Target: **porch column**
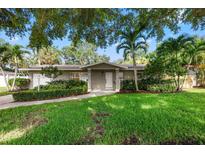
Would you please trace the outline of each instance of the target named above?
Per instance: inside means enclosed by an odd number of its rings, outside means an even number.
[[[117,93],[120,89],[120,83],[119,72],[119,68],[117,68],[116,70],[115,68],[116,76],[116,87],[115,91],[117,91]]]
[[[91,70],[92,69],[88,68],[88,91],[89,93],[92,89],[91,84]]]

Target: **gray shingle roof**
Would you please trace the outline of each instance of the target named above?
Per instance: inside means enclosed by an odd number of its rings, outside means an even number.
[[[56,67],[60,70],[82,70],[82,68],[86,68],[86,65],[67,65],[63,64],[65,65],[54,65],[52,66]],[[32,66],[28,68],[21,68],[18,70],[23,71],[36,71],[40,70],[44,67],[47,67],[51,65],[34,65],[36,66]],[[113,64],[114,65],[114,66],[118,66],[122,68],[130,70],[131,69],[133,69],[133,65],[129,64]],[[143,64],[137,64],[137,68],[144,69],[145,65]],[[112,64],[112,62],[111,64],[110,62],[111,66]],[[100,62],[99,64],[101,64]],[[88,64],[87,66],[89,66]]]

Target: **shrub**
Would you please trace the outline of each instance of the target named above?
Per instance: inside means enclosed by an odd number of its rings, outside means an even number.
[[[138,82],[139,89],[142,90],[148,90],[148,86],[152,85],[161,84],[172,84],[175,82],[172,80],[167,80],[169,79],[163,80],[151,78],[145,78],[147,79],[143,79]]]
[[[136,90],[135,83],[135,81],[133,80],[122,80],[121,83],[121,90],[128,90],[132,91]]]
[[[87,82],[79,80],[57,80],[49,82],[47,85],[44,85],[40,86],[40,89],[44,90],[55,89],[65,89],[80,88],[87,88]],[[35,89],[37,89],[36,87]]]
[[[62,71],[60,69],[59,71],[57,67],[49,66],[47,67],[42,68],[41,74],[44,75],[49,78],[55,78],[59,76],[60,75],[62,75]]]
[[[84,88],[75,88],[71,89],[65,89],[45,90],[39,91],[33,90],[29,90],[25,91],[17,92],[13,94],[13,97],[15,101],[24,101],[41,100],[52,99],[57,98],[69,96],[83,94],[87,92],[88,91]]]
[[[166,84],[157,84],[149,85],[147,89],[148,91],[157,92],[172,92],[176,91],[176,86],[173,84],[168,83]]]
[[[169,92],[174,91],[176,87],[174,85],[172,80],[161,80],[147,79],[143,79],[139,81],[138,80],[138,84],[139,90],[145,90],[159,92]],[[135,83],[135,81],[133,80],[124,80],[122,81],[121,82],[121,90],[127,90],[132,91],[136,90]]]
[[[30,81],[30,79],[20,78],[16,78],[15,85],[16,88],[19,89],[27,89],[29,85]],[[13,82],[14,79],[9,79],[8,83],[9,83],[10,86],[12,86]]]

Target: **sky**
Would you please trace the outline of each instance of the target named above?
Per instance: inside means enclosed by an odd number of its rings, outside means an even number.
[[[176,37],[182,34],[195,35],[199,36],[200,37],[205,37],[205,29],[204,31],[198,30],[196,31],[192,30],[190,25],[181,24],[181,29],[178,34],[175,34],[168,29],[165,28],[165,35],[163,39],[166,39],[170,37]],[[123,59],[123,54],[122,52],[118,54],[117,52],[116,54],[116,44],[113,45],[105,49],[102,49],[98,48],[97,51],[100,55],[104,54],[110,57],[111,62],[112,62],[118,59]],[[4,32],[0,32],[0,37],[11,44],[17,44],[25,46],[27,46],[29,42],[29,37],[27,34],[26,36],[22,38],[18,36],[16,36],[12,38],[7,37]],[[62,39],[64,40],[54,40],[53,45],[56,47],[61,48],[70,44],[71,42],[66,38]],[[151,38],[147,40],[149,47],[148,51],[153,51],[156,49],[157,43],[155,38]]]

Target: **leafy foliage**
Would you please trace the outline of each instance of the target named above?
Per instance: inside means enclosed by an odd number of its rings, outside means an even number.
[[[29,85],[30,81],[30,79],[22,78],[16,78],[15,85],[16,88],[17,86],[17,89],[27,89]],[[13,82],[14,79],[9,79],[8,83],[9,83],[10,86],[12,86]]]
[[[74,88],[72,89],[58,89],[46,90],[38,91],[32,90],[24,91],[13,93],[13,97],[15,101],[24,101],[41,100],[50,99],[63,97],[75,95],[83,94],[87,92],[84,88]]]
[[[60,54],[61,54],[59,50],[53,47],[48,47],[46,48],[42,48],[39,50],[39,54],[37,58],[39,58],[41,66],[42,65],[46,65],[44,64],[50,65],[59,64],[61,63]]]
[[[176,86],[173,84],[155,84],[151,85],[148,85],[147,90],[153,92],[175,92],[176,90]]]
[[[175,86],[173,81],[171,80],[159,80],[151,78],[147,78],[143,79],[139,81],[138,82],[140,91],[141,90],[145,90],[157,92],[172,92],[176,90],[176,86]],[[121,90],[134,91],[136,90],[135,84],[134,80],[124,80],[122,81],[121,82]]]
[[[46,85],[39,86],[41,87],[39,88],[43,90],[58,89],[66,89],[79,88],[83,88],[87,89],[87,82],[80,80],[55,80],[50,82]]]
[[[96,52],[97,48],[96,46],[90,43],[86,42],[81,42],[76,45],[73,44],[69,46],[63,47],[62,52],[62,56],[65,61],[66,64],[71,64],[86,65],[101,62],[109,62],[109,57],[105,55],[100,55]]]
[[[136,30],[132,28],[127,28],[125,32],[122,32],[121,37],[121,41],[119,45],[117,47],[117,52],[118,54],[120,50],[123,50],[123,56],[126,60],[128,55],[132,57],[132,59],[134,71],[135,86],[136,88],[134,89],[138,90],[137,75],[136,57],[141,55],[144,51],[146,54],[147,48],[148,46],[146,42],[146,38],[142,33],[141,29],[139,28]]]
[[[62,71],[60,69],[59,71],[57,67],[50,66],[46,66],[48,67],[43,67],[41,73],[43,75],[44,75],[49,78],[53,78],[54,79],[60,75],[62,75]]]
[[[177,38],[170,38],[162,42],[157,49],[156,53],[151,57],[150,62],[147,67],[145,71],[148,77],[158,78],[160,79],[166,77],[170,77],[174,80],[176,85],[177,91],[181,90],[183,84],[180,79],[186,75],[188,71],[186,67],[188,64],[186,60],[186,56],[185,55],[187,46],[188,46],[193,43],[193,39],[194,38],[183,35],[182,35]]]

